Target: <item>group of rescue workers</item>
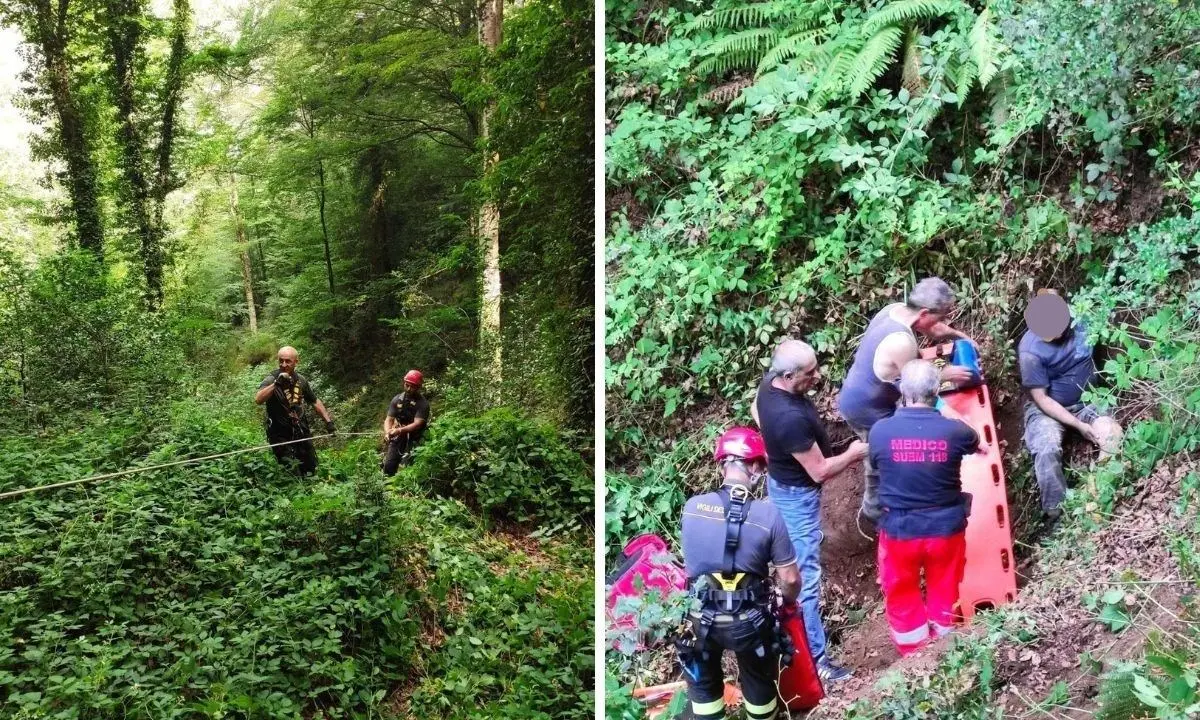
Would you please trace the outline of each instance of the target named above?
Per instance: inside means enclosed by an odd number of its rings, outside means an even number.
[[[255,394],[255,404],[265,405],[266,413],[265,424],[267,439],[278,462],[292,468],[301,475],[312,475],[316,470],[318,461],[305,411],[307,403],[323,419],[327,433],[337,434],[332,416],[315,394],[307,378],[297,372],[298,354],[294,348],[286,346],[277,351],[278,368],[265,377]],[[423,376],[419,370],[414,369],[407,372],[403,380],[404,390],[391,399],[383,424],[384,457],[381,466],[387,476],[395,475],[401,465],[410,464],[414,450],[422,439],[430,419],[429,402],[422,392]]]
[[[786,340],[776,347],[753,402],[752,415],[759,429],[734,426],[717,439],[715,456],[723,481],[719,490],[690,498],[683,509],[681,536],[684,565],[699,608],[690,615],[691,635],[678,644],[695,718],[724,717],[723,650],[736,653],[745,708],[751,719],[772,718],[777,710],[778,645],[769,577],[774,567],[774,585],[787,606],[799,602],[807,643],[821,680],[831,684],[852,675],[830,659],[820,612],[820,502],[822,485],[861,460],[866,478],[858,525],[878,535],[877,566],[891,637],[902,656],[951,631],[959,617],[958,589],[964,573],[971,495],[963,492],[959,466],[966,455],[987,451],[976,431],[949,409],[934,409],[941,389],[961,386],[973,377],[971,368],[947,364],[941,368],[919,357],[917,334],[934,341],[970,338],[946,323],[955,313],[955,295],[945,281],[931,277],[916,284],[905,301],[879,310],[866,329],[838,397],[838,409],[858,438],[835,454],[817,409],[807,395],[821,377],[816,353],[802,340]],[[1018,347],[1021,382],[1027,393],[1024,439],[1033,460],[1043,513],[1053,523],[1066,493],[1061,457],[1064,429],[1071,427],[1093,443],[1102,443],[1096,408],[1082,402],[1082,393],[1096,380],[1096,368],[1084,325],[1072,322],[1067,302],[1053,291],[1039,291],[1024,313],[1028,328]],[[753,492],[765,474],[768,499],[753,499]]]

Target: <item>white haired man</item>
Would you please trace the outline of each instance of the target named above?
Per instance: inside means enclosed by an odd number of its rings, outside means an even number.
[[[934,408],[941,379],[938,369],[926,360],[911,360],[901,370],[899,385],[904,406],[874,425],[869,435],[869,453],[880,477],[879,494],[881,509],[877,563],[880,583],[885,599],[885,613],[894,643],[902,656],[913,653],[932,638],[947,634],[953,628],[966,554],[965,532],[970,511],[970,495],[962,491],[961,464],[964,457],[981,450],[978,434],[963,421],[944,417]],[[922,598],[922,573],[926,594]]]

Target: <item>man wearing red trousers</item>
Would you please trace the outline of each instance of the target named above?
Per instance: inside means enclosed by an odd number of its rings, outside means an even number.
[[[958,592],[965,565],[965,531],[972,497],[962,491],[960,470],[963,457],[981,450],[978,434],[964,422],[944,417],[933,408],[941,380],[937,368],[925,360],[913,360],[904,365],[898,385],[904,404],[892,417],[878,421],[869,433],[869,453],[880,474],[879,498],[884,513],[879,523],[878,566],[880,583],[885,597],[885,610],[893,640],[902,656],[913,653],[932,639],[949,633],[955,621]],[[921,588],[923,571],[926,593],[923,599]]]

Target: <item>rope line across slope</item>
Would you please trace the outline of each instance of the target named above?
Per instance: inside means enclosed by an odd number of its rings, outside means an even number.
[[[338,436],[376,436],[378,432],[349,432],[347,433],[332,433],[276,443],[235,450],[197,458],[192,458],[149,466],[132,468],[120,471],[91,476],[79,479],[39,486],[28,487],[4,492],[0,492],[0,500],[3,500],[34,492],[56,489],[81,484],[106,480],[129,475],[177,466],[199,463],[240,454],[248,453],[296,443]]]

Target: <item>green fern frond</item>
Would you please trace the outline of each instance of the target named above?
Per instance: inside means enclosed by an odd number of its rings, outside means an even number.
[[[851,101],[855,100],[860,96],[883,74],[899,46],[904,34],[900,27],[890,26],[881,30],[867,41],[860,52],[855,56],[846,80]]]
[[[721,29],[739,29],[765,25],[769,23],[780,24],[789,24],[802,20],[810,11],[811,2],[804,0],[771,0],[767,2],[753,3],[717,10],[696,20],[695,27],[702,29],[714,28]]]
[[[1099,706],[1094,716],[1099,720],[1128,720],[1132,718],[1144,716],[1146,708],[1140,701],[1135,691],[1134,680],[1134,672],[1125,672],[1105,678],[1098,698]]]
[[[743,52],[741,53],[730,53],[707,59],[696,66],[696,74],[701,76],[716,75],[723,75],[732,69],[753,67],[757,61],[757,54]]]
[[[863,36],[870,37],[876,35],[883,27],[902,24],[919,19],[926,19],[951,13],[964,6],[960,0],[899,0],[890,4],[869,16],[863,25]]]
[[[854,48],[846,47],[837,51],[825,66],[824,70],[814,86],[809,103],[810,108],[818,108],[831,98],[840,94],[845,85],[845,80],[854,64],[857,53]]]
[[[813,53],[817,48],[817,44],[827,32],[823,27],[813,30],[808,30],[789,35],[765,54],[757,69],[757,74],[760,75],[791,59],[803,56],[811,61]]]
[[[711,72],[722,73],[734,67],[752,67],[758,64],[768,49],[778,44],[780,40],[780,31],[772,28],[755,28],[738,32],[716,40],[709,47],[711,55],[696,67],[697,74],[705,75]]]
[[[992,20],[990,8],[985,8],[976,19],[968,36],[970,51],[972,62],[978,72],[978,79],[981,87],[986,88],[999,70],[996,60],[999,53],[997,44],[994,40],[995,34],[995,26]]]
[[[914,97],[920,97],[925,92],[925,80],[920,76],[921,50],[919,43],[920,31],[914,27],[909,30],[905,42],[902,65],[902,86],[909,91],[910,95]]]
[[[953,75],[953,84],[954,90],[959,99],[958,104],[961,108],[977,77],[977,68],[973,59],[961,64],[956,75]]]

